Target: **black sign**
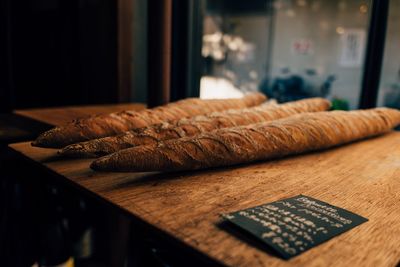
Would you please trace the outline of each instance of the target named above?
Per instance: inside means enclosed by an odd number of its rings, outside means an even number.
[[[255,207],[224,215],[222,215],[225,219],[253,235],[266,244],[284,259],[288,259],[305,251],[368,220],[353,213],[307,196],[301,195],[281,200]]]

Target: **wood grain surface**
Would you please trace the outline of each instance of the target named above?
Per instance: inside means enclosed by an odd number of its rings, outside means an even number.
[[[31,147],[29,142],[12,144],[12,148],[23,155],[41,164],[74,184],[91,192],[130,213],[133,219],[139,218],[221,263],[233,266],[396,266],[400,259],[400,133],[393,132],[386,135],[318,153],[307,154],[278,160],[234,167],[194,172],[176,173],[96,173],[89,169],[90,160],[85,159],[71,160],[60,159],[56,154],[55,150]],[[231,234],[218,226],[221,221],[219,214],[231,212],[293,196],[303,194],[351,211],[369,219],[369,221],[318,246],[288,261],[277,258]]]
[[[43,122],[52,125],[57,126],[62,125],[74,119],[79,118],[86,117],[97,114],[103,114],[122,111],[125,110],[133,110],[137,111],[145,108],[145,104],[133,103],[127,103],[123,104],[98,105],[88,106],[75,106],[67,107],[45,108],[31,109],[17,110],[13,113]]]

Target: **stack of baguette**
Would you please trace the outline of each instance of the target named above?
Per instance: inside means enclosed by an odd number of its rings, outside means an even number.
[[[284,156],[329,148],[361,139],[385,133],[400,124],[400,111],[386,108],[378,108],[369,110],[353,111],[337,111],[308,113],[295,115],[290,117],[268,122],[221,129],[191,137],[187,137],[160,142],[156,145],[145,145],[124,149],[96,160],[91,164],[91,168],[98,171],[172,171],[191,170],[239,164],[276,158]]]
[[[327,111],[330,107],[330,102],[320,98],[315,98],[291,102],[280,105],[260,105],[266,98],[261,94],[252,94],[242,99],[211,100],[187,99],[161,107],[140,112],[127,111],[119,113],[92,117],[75,121],[65,126],[56,128],[41,135],[33,144],[37,146],[63,148],[59,152],[62,156],[75,157],[101,157],[91,164],[92,169],[102,171],[172,171],[190,170],[232,165],[264,160],[311,151],[324,149],[385,133],[400,124],[400,111],[386,108],[352,111]]]
[[[76,120],[64,126],[55,128],[40,135],[32,144],[33,146],[53,148],[61,148],[67,145],[75,143],[113,135],[137,128],[140,128],[169,121],[177,120],[203,114],[230,109],[240,109],[259,105],[266,100],[265,94],[257,93],[251,93],[240,99],[217,99],[203,100],[196,98],[191,98],[179,101],[151,109],[147,109],[138,112],[134,111],[125,111],[121,112],[95,116]]]
[[[102,156],[116,152],[123,149],[143,145],[157,144],[159,142],[167,140],[193,136],[218,129],[264,122],[278,119],[301,113],[323,111],[330,108],[330,102],[321,98],[314,98],[304,100],[296,101],[281,105],[263,105],[250,108],[235,110],[229,110],[221,112],[217,112],[206,115],[193,117],[189,119],[182,119],[174,122],[173,124],[167,123],[151,126],[146,128],[136,129],[114,136],[97,139],[70,145],[61,150],[60,154],[71,157],[95,157]]]

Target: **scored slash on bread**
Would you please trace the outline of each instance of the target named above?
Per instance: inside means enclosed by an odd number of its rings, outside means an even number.
[[[172,171],[191,170],[222,166],[226,166],[276,158],[284,156],[329,148],[361,139],[378,135],[389,131],[400,124],[400,111],[387,108],[375,108],[377,109],[350,111],[334,111],[298,114],[290,117],[269,122],[216,130],[210,133],[201,134],[194,137],[188,137],[164,141],[154,145],[139,146],[122,150],[94,161],[91,165],[92,169],[100,171]]]
[[[212,131],[218,129],[269,121],[286,117],[299,113],[323,111],[330,109],[330,102],[322,98],[312,98],[308,99],[290,102],[280,105],[263,105],[250,108],[217,112],[202,116],[198,116],[188,119],[183,119],[176,122],[176,126],[167,123],[153,126],[139,130],[132,130],[119,135],[97,139],[70,145],[60,151],[61,155],[72,157],[98,157],[113,153],[120,150],[135,146],[155,144],[161,141],[191,136]]]
[[[115,113],[94,116],[87,118],[79,119],[63,126],[56,127],[40,135],[32,144],[34,146],[54,148],[61,148],[67,145],[103,137],[110,136],[125,132],[132,129],[145,127],[165,122],[172,122],[180,119],[228,109],[237,109],[255,106],[260,104],[266,100],[265,94],[257,93],[251,93],[239,99],[214,99],[204,100],[197,98],[191,98],[182,100],[158,107],[137,112],[133,111],[126,111]]]

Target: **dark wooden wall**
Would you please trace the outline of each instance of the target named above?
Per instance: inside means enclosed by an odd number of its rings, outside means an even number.
[[[7,71],[1,84],[2,98],[0,102],[3,111],[9,106],[14,109],[18,108],[105,103],[113,103],[119,100],[118,94],[117,23],[117,1],[107,0],[5,0],[3,4],[8,9],[2,19],[8,22],[2,29],[2,41],[4,36],[6,46],[2,50],[2,56],[7,57],[3,64]]]

